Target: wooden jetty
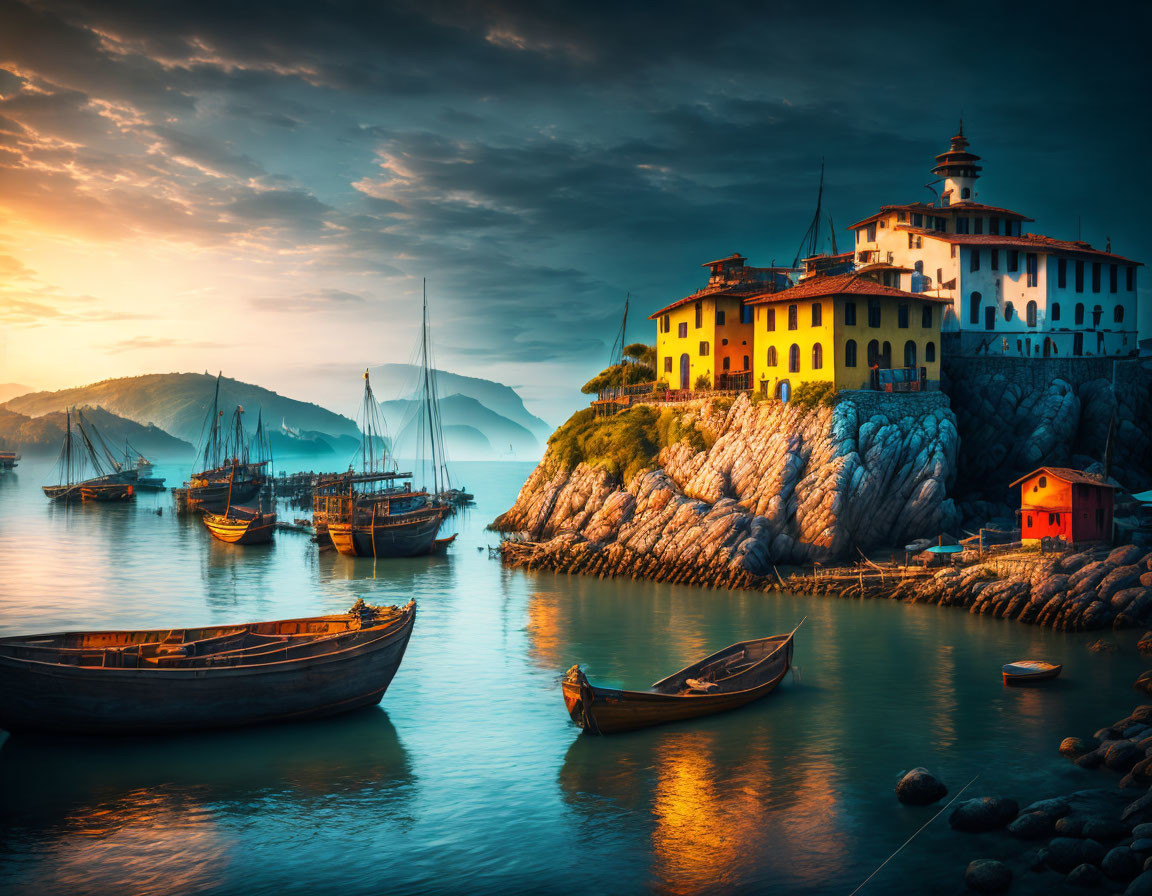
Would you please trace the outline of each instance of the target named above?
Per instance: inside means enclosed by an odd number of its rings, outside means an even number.
[[[320,718],[379,703],[402,661],[415,620],[415,601],[404,607],[370,607],[359,600],[347,614],[174,630],[70,632],[0,638],[0,728],[15,732],[33,731],[77,734],[145,734],[231,727]]]

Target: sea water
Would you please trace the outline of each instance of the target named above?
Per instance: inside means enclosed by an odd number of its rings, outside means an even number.
[[[716,590],[507,570],[488,552],[499,540],[485,526],[512,503],[531,464],[458,464],[457,476],[478,501],[444,527],[460,534],[444,557],[372,561],[319,552],[306,534],[278,531],[271,546],[238,547],[214,541],[196,518],[176,516],[168,493],[143,493],[126,505],[54,506],[39,492],[50,464],[24,460],[14,473],[0,475],[0,635],[79,629],[184,627],[341,612],[359,597],[374,605],[418,601],[418,618],[406,657],[381,706],[322,722],[185,736],[123,739],[7,737],[0,748],[0,892],[51,894],[506,892],[589,893],[749,891],[849,893],[938,809],[900,806],[892,791],[900,771],[926,765],[955,793],[975,776],[967,796],[1006,795],[1023,803],[1080,788],[1116,786],[1114,774],[1076,768],[1056,753],[1064,735],[1085,735],[1127,714],[1138,701],[1130,683],[1142,668],[1133,633],[1064,634],[931,606]],[[559,678],[575,662],[599,685],[640,688],[733,641],[792,630],[801,621],[792,674],[773,695],[741,711],[602,739],[582,735],[570,722],[561,697]],[[1003,835],[959,835],[940,817],[874,879],[863,892],[963,891],[963,869],[971,858],[1019,855],[1025,846]],[[1064,677],[1045,688],[1004,688],[999,666],[1022,657],[1065,663]],[[188,474],[185,466],[159,464],[155,473],[177,484]],[[1123,646],[1115,653],[1090,653],[1087,645],[1103,636]],[[323,459],[304,459],[294,467],[322,469]],[[303,514],[281,506],[282,520]]]

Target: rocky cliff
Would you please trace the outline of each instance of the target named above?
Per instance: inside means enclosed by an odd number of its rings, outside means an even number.
[[[517,550],[534,564],[562,570],[606,574],[628,574],[660,580],[746,586],[773,574],[773,564],[821,562],[854,556],[856,549],[896,544],[954,528],[960,519],[948,494],[956,466],[959,435],[946,395],[894,395],[843,393],[833,407],[784,405],[774,401],[709,400],[662,412],[678,416],[660,431],[688,434],[661,446],[646,469],[625,482],[618,469],[590,457],[577,464],[554,434],[547,453],[520,491],[514,506],[493,523],[493,529],[523,533],[530,544]],[[628,427],[627,415],[652,414],[653,410],[640,408],[591,424],[606,429]],[[579,443],[589,444],[605,434],[584,429]]]
[[[1006,486],[1042,464],[1083,468],[1103,460],[1110,420],[1114,420],[1111,477],[1133,493],[1152,487],[1152,372],[1138,361],[1101,358],[957,358],[945,354],[943,389],[949,394],[963,445],[958,464],[956,495],[962,501],[982,500],[1016,505],[1016,498]]]

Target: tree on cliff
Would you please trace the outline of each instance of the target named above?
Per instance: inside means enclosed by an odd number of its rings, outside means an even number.
[[[586,394],[595,394],[604,389],[655,381],[656,347],[640,343],[634,343],[625,347],[623,352],[625,359],[622,363],[608,367],[582,387],[581,391]]]

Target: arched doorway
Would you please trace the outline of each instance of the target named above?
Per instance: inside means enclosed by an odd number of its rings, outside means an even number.
[[[892,352],[891,345],[888,341],[884,341],[883,343],[880,362],[880,366],[885,369],[890,369],[892,366]]]
[[[904,346],[904,367],[909,368],[914,368],[917,366],[916,351],[916,343],[909,339]]]
[[[690,389],[690,359],[688,354],[684,353],[681,357],[680,362],[680,389],[685,390]]]
[[[790,396],[790,384],[788,380],[783,380],[778,383],[776,391],[776,397],[783,403],[788,403]]]
[[[867,363],[870,368],[875,365],[879,365],[880,355],[880,349],[878,340],[871,340],[867,346]]]
[[[1043,357],[1047,358],[1051,356],[1053,345],[1051,337],[1045,337],[1043,344]]]

